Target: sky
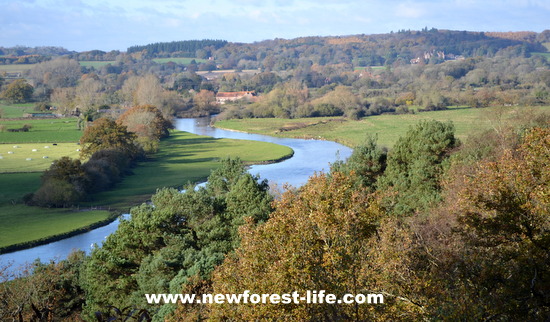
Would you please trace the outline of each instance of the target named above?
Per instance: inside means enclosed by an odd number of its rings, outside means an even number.
[[[550,0],[544,0],[320,0],[85,0],[0,0],[0,46],[7,47],[20,46],[59,46],[69,50],[82,51],[97,49],[106,51],[115,50],[125,51],[129,46],[172,41],[203,39],[220,39],[229,41],[250,43],[275,38],[288,39],[305,36],[339,36],[359,34],[377,34],[406,29],[419,30],[425,27],[441,29],[479,31],[531,31],[540,32],[550,28]]]

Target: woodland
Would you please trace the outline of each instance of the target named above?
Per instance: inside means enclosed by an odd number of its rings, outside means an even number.
[[[446,320],[546,321],[550,316],[550,114],[528,108],[550,105],[550,31],[491,33],[426,29],[419,31],[402,30],[388,34],[276,39],[247,44],[213,40],[172,42],[129,47],[127,52],[74,52],[61,48],[0,48],[0,67],[21,65],[21,76],[2,72],[0,97],[9,104],[32,102],[37,111],[78,118],[83,133],[81,154],[88,161],[61,159],[44,172],[41,189],[24,197],[27,203],[50,207],[69,207],[97,189],[108,189],[122,179],[135,159],[157,152],[158,142],[170,134],[171,120],[178,116],[217,115],[217,119],[339,117],[354,121],[381,114],[414,114],[457,106],[464,108],[515,107],[518,115],[458,140],[453,122],[419,121],[389,148],[380,146],[375,135],[366,135],[348,160],[335,162],[326,173],[315,173],[303,187],[270,191],[269,183],[249,174],[240,159],[223,159],[221,167],[211,173],[205,186],[190,185],[183,191],[161,187],[149,202],[131,208],[131,218],[123,220],[115,233],[89,255],[77,250],[63,261],[35,264],[13,276],[0,269],[0,320],[64,320],[107,321],[128,319],[161,321],[222,320],[355,320],[359,321]],[[246,290],[257,294],[315,290],[336,294],[383,293],[384,305],[331,304],[146,304],[145,293],[238,294]],[[218,105],[217,92],[254,91],[255,97]]]

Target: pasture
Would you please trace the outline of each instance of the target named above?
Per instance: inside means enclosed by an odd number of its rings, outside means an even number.
[[[82,133],[77,127],[77,118],[43,119],[34,119],[30,118],[26,119],[8,120],[4,119],[0,120],[0,126],[3,130],[0,134],[0,143],[47,143],[49,144],[61,142],[78,142],[82,134]],[[21,128],[26,124],[30,125],[31,129],[27,132],[8,132],[7,129],[16,129]]]
[[[67,155],[72,158],[78,158],[80,146],[75,143],[57,143],[53,144],[27,143],[21,143],[19,144],[0,144],[0,173],[13,172],[34,172],[43,171],[50,167],[51,163],[55,160]]]
[[[226,139],[219,139],[191,134],[186,132],[174,131],[170,137],[161,141],[159,152],[151,157],[148,161],[142,162],[132,170],[134,174],[126,178],[112,190],[94,195],[94,201],[86,205],[108,205],[126,210],[131,206],[136,205],[148,199],[160,187],[181,187],[187,183],[204,181],[212,170],[220,166],[219,160],[226,157],[239,157],[247,164],[273,161],[285,158],[293,154],[293,150],[285,146],[269,143],[253,141]]]
[[[0,65],[0,73],[6,71],[4,72],[11,73],[21,73],[29,70],[36,64],[9,64],[7,65]]]
[[[222,128],[246,132],[263,134],[275,136],[311,139],[320,139],[338,142],[351,147],[361,144],[367,135],[377,135],[379,145],[391,147],[399,137],[404,135],[411,126],[422,120],[452,121],[455,127],[456,134],[459,139],[464,139],[471,133],[491,127],[500,126],[505,122],[521,117],[521,113],[538,113],[543,112],[550,113],[550,106],[543,107],[495,107],[479,109],[459,107],[441,111],[425,112],[411,114],[391,115],[387,114],[367,117],[357,121],[336,117],[290,119],[262,118],[217,121],[215,125]]]
[[[35,191],[40,187],[40,178],[42,174],[41,172],[35,172],[31,173],[0,173],[0,213],[5,213],[6,211],[1,207],[21,203],[23,195]]]
[[[191,134],[186,132],[174,131],[169,138],[161,141],[159,152],[146,161],[139,163],[133,170],[133,175],[128,176],[112,190],[94,195],[91,202],[83,203],[81,207],[92,207],[96,206],[111,207],[126,211],[131,207],[146,201],[159,187],[181,187],[189,182],[205,181],[211,170],[219,167],[221,158],[238,156],[247,163],[257,163],[276,160],[287,157],[293,153],[290,148],[270,143],[239,140],[219,139]],[[66,233],[106,219],[111,215],[108,211],[76,211],[65,209],[46,209],[21,205],[24,194],[36,191],[39,187],[41,172],[32,173],[0,173],[0,243],[0,247],[26,242]],[[34,160],[28,161],[23,158],[23,154],[39,156],[46,152],[59,151],[60,156],[67,155],[77,158],[76,143],[66,143],[45,149],[44,144],[18,144],[19,148],[13,148],[13,144],[0,145],[0,148],[15,149],[16,152],[0,160],[1,170],[6,171],[8,162],[12,162],[10,171],[30,171],[30,166]],[[12,157],[19,157],[18,161],[8,159]],[[53,157],[46,160],[50,164]],[[20,164],[25,168],[17,168]],[[33,152],[33,147],[38,150]],[[44,164],[44,169],[49,165]]]
[[[16,244],[28,242],[50,237],[56,235],[65,234],[80,228],[86,227],[95,223],[106,220],[112,215],[109,211],[103,210],[81,211],[77,211],[70,209],[53,209],[23,206],[25,205],[8,205],[0,207],[0,223],[0,248]]]
[[[0,117],[5,119],[16,118],[21,118],[26,113],[31,113],[36,112],[34,109],[34,104],[32,103],[18,104],[13,104],[9,105],[3,104],[0,103]],[[2,124],[1,120],[0,124]]]

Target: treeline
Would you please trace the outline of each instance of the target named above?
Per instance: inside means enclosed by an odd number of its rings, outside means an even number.
[[[247,173],[238,160],[226,160],[220,169],[213,172],[204,188],[189,187],[182,193],[172,189],[161,189],[152,199],[152,203],[133,208],[131,218],[122,222],[118,230],[88,257],[78,253],[57,264],[37,264],[34,275],[1,285],[6,305],[2,318],[10,318],[19,314],[30,319],[43,309],[45,318],[69,318],[81,313],[84,320],[99,316],[105,319],[149,317],[160,320],[190,321],[199,319],[222,320],[484,320],[488,319],[544,321],[550,314],[549,244],[550,178],[550,139],[549,116],[520,113],[514,121],[471,136],[462,143],[455,137],[453,124],[426,120],[412,127],[389,151],[378,146],[374,137],[368,137],[346,162],[336,162],[327,173],[315,174],[302,188],[286,190],[273,202],[266,183]],[[216,294],[241,294],[246,290],[253,294],[280,294],[320,289],[336,295],[376,293],[384,295],[384,305],[320,304],[283,305],[279,304],[182,304],[148,305],[144,295],[153,293]],[[32,293],[37,286],[42,292]]]
[[[190,40],[182,41],[164,42],[156,43],[140,46],[138,45],[129,47],[126,52],[130,54],[137,52],[146,51],[148,57],[160,57],[167,54],[177,53],[179,57],[197,57],[196,54],[198,50],[212,51],[223,47],[229,43],[224,40],[215,40],[205,39],[203,40]],[[198,57],[202,59],[206,57]]]
[[[154,106],[147,105],[134,107],[128,110],[115,121],[105,117],[95,120],[91,125],[87,126],[80,140],[80,159],[72,159],[66,156],[54,161],[41,177],[42,183],[38,190],[25,196],[24,200],[26,204],[44,207],[71,207],[81,202],[90,200],[95,193],[108,190],[121,181],[123,177],[131,173],[131,168],[139,158],[157,151],[159,139],[169,136],[169,129],[173,128],[172,123],[163,117],[162,113]]]

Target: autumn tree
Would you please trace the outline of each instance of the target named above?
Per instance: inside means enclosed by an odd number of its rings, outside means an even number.
[[[84,294],[79,284],[80,270],[85,259],[84,251],[70,253],[67,259],[56,263],[42,263],[37,261],[20,271],[10,274],[4,268],[0,268],[0,320],[5,321],[43,321],[66,320],[77,320],[84,300]]]
[[[213,293],[242,293],[245,289],[257,294],[274,293],[282,294],[297,291],[305,294],[306,290],[322,290],[336,294],[377,292],[369,285],[368,240],[375,235],[381,213],[373,196],[355,188],[349,177],[340,173],[334,173],[329,177],[323,174],[313,176],[298,192],[288,191],[275,204],[276,209],[266,223],[258,226],[246,225],[241,228],[241,246],[215,272],[213,278]],[[242,319],[246,320],[267,319],[312,320],[364,319],[374,318],[378,309],[374,306],[332,305],[324,304],[254,305],[250,304],[210,306],[210,319]]]
[[[86,128],[80,140],[82,147],[80,154],[81,158],[85,158],[102,149],[112,149],[121,151],[131,158],[136,158],[139,152],[135,144],[136,135],[133,133],[128,131],[127,127],[107,118],[101,118],[97,120],[90,126]]]
[[[23,79],[17,79],[12,82],[7,86],[5,90],[0,93],[0,98],[5,100],[11,103],[23,103],[27,102],[31,100],[34,88]]]
[[[51,89],[58,88],[73,87],[76,85],[82,74],[80,65],[77,60],[62,57],[39,63],[33,66],[33,67],[30,71],[30,77],[38,84],[43,84]]]
[[[216,99],[214,92],[207,90],[203,89],[199,91],[201,92],[196,93],[193,98],[193,103],[198,112],[202,115],[210,115],[217,107]]]
[[[330,91],[322,97],[316,100],[312,101],[312,103],[316,108],[318,116],[334,116],[346,114],[348,116],[356,119],[358,117],[352,117],[360,107],[359,99],[350,90],[350,89],[344,86],[338,86],[332,91]]]
[[[67,88],[55,88],[50,96],[50,100],[52,104],[56,107],[57,112],[66,115],[70,114],[76,110],[76,103],[75,96],[76,98],[75,88],[71,87]]]
[[[158,79],[155,75],[149,74],[139,79],[135,95],[135,98],[138,105],[147,105],[162,106],[163,96],[162,98],[163,89]]]
[[[128,131],[135,133],[139,137],[145,137],[153,140],[157,140],[169,136],[169,129],[174,128],[170,120],[165,119],[161,111],[153,105],[140,105],[131,108],[128,110],[118,118],[117,123],[118,123],[127,127]]]
[[[100,81],[92,77],[88,77],[80,81],[75,90],[75,104],[81,113],[84,113],[90,111],[97,111],[101,103],[103,86]]]
[[[173,128],[172,123],[164,117],[161,111],[152,105],[133,106],[118,118],[117,123],[121,125],[126,126],[129,131],[137,135],[137,142],[146,153],[152,153],[157,151],[158,147],[158,141],[162,138],[169,136],[169,129]]]
[[[465,240],[469,250],[463,257],[465,262],[461,269],[468,277],[472,284],[468,294],[479,301],[480,319],[495,316],[510,320],[528,317],[532,320],[542,320],[550,314],[550,273],[548,263],[550,252],[550,172],[550,128],[534,128],[525,132],[518,148],[505,151],[497,160],[480,162],[472,175],[455,178],[460,182],[457,201],[451,205],[451,212],[457,214],[458,223],[457,228]]]

